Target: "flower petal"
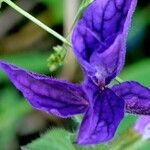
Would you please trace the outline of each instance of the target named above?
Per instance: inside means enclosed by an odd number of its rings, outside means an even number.
[[[21,91],[22,92],[24,96],[34,108],[62,117],[69,117],[73,115],[78,114],[85,112],[88,103],[87,103],[84,92],[83,91],[81,86],[79,85],[72,84],[65,81],[61,81],[50,78],[44,75],[37,74],[23,69],[7,63],[2,61],[0,61],[0,68],[3,69],[17,89]]]
[[[120,98],[114,94],[114,92],[107,88],[106,89],[102,91],[98,90],[95,90],[94,94],[93,92],[93,105],[91,105],[85,115],[82,123],[80,128],[79,135],[77,141],[78,144],[85,145],[101,143],[106,142],[112,139],[121,120],[123,119],[124,115],[124,101]]]
[[[121,70],[124,64],[125,54],[125,47],[126,39],[129,27],[131,22],[131,18],[135,8],[136,4],[136,0],[96,0],[90,4],[85,11],[82,17],[75,28],[73,33],[72,40],[74,51],[78,59],[82,66],[85,70],[90,76],[95,76],[100,80],[106,80],[106,83],[109,83],[111,79],[115,77]]]
[[[126,107],[126,111],[129,113],[137,114],[150,115],[150,89],[145,87],[137,82],[133,81],[129,81],[127,82],[126,82],[113,86],[112,89],[116,94],[117,95],[121,97],[125,100]]]
[[[150,116],[140,116],[138,120],[136,122],[134,128],[135,131],[139,133],[142,137],[143,140],[147,140],[150,139]]]

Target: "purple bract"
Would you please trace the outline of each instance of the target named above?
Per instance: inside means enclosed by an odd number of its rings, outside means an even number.
[[[125,48],[127,35],[130,25],[132,16],[136,6],[136,0],[96,0],[88,6],[80,20],[78,22],[73,32],[72,43],[74,51],[85,73],[85,81],[81,84],[75,84],[65,81],[58,80],[42,75],[31,72],[7,63],[3,61],[0,61],[0,66],[5,72],[16,87],[16,88],[22,92],[24,96],[34,108],[62,117],[70,117],[79,114],[85,115],[81,124],[77,140],[77,143],[81,145],[86,145],[107,142],[113,138],[119,124],[124,117],[125,112],[137,114],[150,115],[150,89],[149,89],[134,81],[130,81],[119,84],[109,88],[107,86],[119,73],[123,67],[125,58]]]
[[[76,54],[79,61],[82,66],[88,74],[94,80],[98,80],[98,82],[103,82],[107,84],[120,72],[124,64],[125,56],[125,48],[127,35],[131,22],[131,18],[135,8],[136,4],[136,0],[95,0],[85,11],[82,18],[79,21],[73,33],[72,42],[75,54]]]

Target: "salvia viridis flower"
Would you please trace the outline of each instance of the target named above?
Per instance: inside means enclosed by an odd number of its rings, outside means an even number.
[[[142,140],[145,140],[143,141],[148,140],[150,139],[150,116],[140,116],[138,120],[136,122],[134,128],[134,130],[140,134],[142,138]]]
[[[135,0],[94,0],[86,9],[81,18],[78,22],[73,32],[72,43],[75,54],[84,71],[85,79],[82,84],[73,84],[69,82],[55,79],[28,71],[0,60],[0,67],[3,69],[17,89],[21,91],[30,104],[35,108],[60,117],[70,117],[79,114],[83,114],[83,120],[80,127],[77,139],[77,143],[81,145],[87,145],[107,142],[113,138],[119,124],[124,117],[125,112],[135,114],[150,115],[150,89],[149,89],[134,81],[128,81],[108,88],[108,84],[119,74],[123,67],[125,58],[127,34],[131,23],[131,18],[135,9],[137,1]]]

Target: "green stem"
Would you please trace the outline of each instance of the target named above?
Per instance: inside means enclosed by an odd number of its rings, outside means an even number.
[[[117,76],[115,79],[116,81],[120,83],[124,82],[122,79]]]
[[[25,11],[10,0],[1,0],[0,2],[5,2],[6,3],[11,7],[24,16],[36,24],[42,28],[46,31],[54,36],[64,43],[71,47],[71,43],[70,42],[65,39],[67,38],[65,38],[61,35],[59,34],[55,31],[50,28],[40,21]]]

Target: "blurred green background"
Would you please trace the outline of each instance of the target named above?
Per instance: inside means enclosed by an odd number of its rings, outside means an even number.
[[[75,121],[72,119],[63,119],[48,115],[39,111],[32,109],[30,105],[26,102],[21,94],[13,86],[5,75],[0,70],[0,150],[19,150],[21,146],[26,145],[38,138],[48,130],[50,134],[43,137],[48,141],[46,142],[40,140],[39,143],[22,149],[27,150],[27,149],[36,150],[70,150],[74,149],[66,136],[66,132],[62,130],[54,132],[52,128],[60,128],[65,129],[71,132],[76,128]],[[14,64],[39,73],[47,74],[47,75],[69,80],[73,82],[81,82],[83,78],[81,70],[71,50],[69,48],[63,65],[62,65],[56,70],[52,72],[47,60],[53,51],[53,46],[61,45],[62,43],[27,19],[19,14],[3,2],[0,13],[0,59],[4,59]],[[124,80],[135,80],[140,82],[144,85],[150,87],[150,1],[140,0],[138,4],[128,38],[126,64],[124,69],[120,77]],[[76,13],[79,7],[81,0],[15,0],[14,2],[40,20],[58,32],[63,35],[68,35]],[[138,116],[129,116],[127,115],[118,130],[118,135],[120,139],[124,139],[124,135],[129,127],[131,129]],[[150,150],[150,144],[143,144],[141,148],[143,150]],[[40,147],[40,142],[43,144],[43,148]],[[47,143],[52,144],[50,148]],[[104,147],[97,147],[98,150]],[[130,137],[126,136],[125,139]],[[107,148],[111,150],[111,147]],[[125,147],[121,148],[125,150]],[[132,148],[133,150],[138,148]]]

